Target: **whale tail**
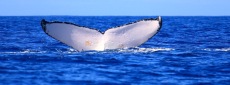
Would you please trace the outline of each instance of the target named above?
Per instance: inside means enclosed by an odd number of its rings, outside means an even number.
[[[155,19],[146,19],[134,22],[120,26],[109,29],[103,33],[100,32],[96,30],[81,26],[72,23],[66,22],[59,22],[57,21],[53,22],[49,22],[43,19],[41,23],[42,28],[45,33],[55,39],[70,46],[79,51],[92,50],[101,50],[110,49],[127,48],[139,46],[145,42],[157,33],[160,29],[162,24],[162,20],[161,17],[159,17]]]

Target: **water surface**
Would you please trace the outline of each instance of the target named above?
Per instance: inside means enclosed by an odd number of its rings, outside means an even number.
[[[0,84],[5,85],[10,84],[14,84],[18,85],[23,84],[40,84],[44,85],[51,84],[140,84],[144,85],[149,84],[153,85],[158,84],[229,84],[230,78],[230,17],[163,17],[163,23],[161,31],[148,41],[139,47],[127,49],[123,49],[102,51],[94,51],[78,52],[66,45],[61,43],[45,34],[40,25],[40,20],[45,19],[49,21],[62,21],[71,22],[79,25],[97,29],[103,32],[109,28],[129,23],[138,20],[149,18],[156,18],[154,17],[137,17],[121,16],[117,17],[113,16],[104,16],[99,17],[95,16],[90,17],[82,16],[44,16],[40,17],[36,16],[12,17],[5,17],[1,16],[0,21]]]

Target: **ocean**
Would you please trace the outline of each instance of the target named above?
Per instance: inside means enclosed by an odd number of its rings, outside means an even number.
[[[213,84],[230,85],[230,16],[162,16],[163,22],[161,30],[153,37],[145,43],[138,47],[126,49],[122,49],[99,51],[89,51],[79,52],[68,46],[50,37],[44,33],[40,25],[40,20],[45,19],[48,21],[60,21],[71,22],[79,25],[97,29],[103,32],[110,28],[143,19],[150,18],[156,18],[156,16],[0,16],[0,84],[3,85],[83,85],[93,84],[106,85],[128,85],[132,84],[136,85],[177,84],[183,85],[194,84]]]

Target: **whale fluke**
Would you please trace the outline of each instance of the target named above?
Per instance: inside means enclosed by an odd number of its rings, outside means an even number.
[[[162,24],[162,20],[161,17],[159,17],[155,19],[151,18],[152,19],[146,19],[134,22],[124,25],[116,27],[109,29],[103,33],[100,32],[94,29],[92,29],[67,22],[61,22],[57,21],[53,22],[49,22],[43,19],[41,22],[41,25],[44,32],[48,35],[59,41],[68,45],[79,51],[96,50],[102,51],[108,49],[114,49],[125,48],[136,47],[144,43],[145,42],[157,33],[160,29]]]

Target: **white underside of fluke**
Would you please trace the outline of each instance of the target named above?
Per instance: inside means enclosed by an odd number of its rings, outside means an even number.
[[[161,23],[162,23],[161,17],[156,18],[158,19],[148,19],[139,21],[129,24],[109,29],[103,33],[100,32],[96,30],[87,28],[86,27],[82,27],[74,24],[62,22],[48,22],[44,20],[42,20],[41,24],[43,29],[45,33],[54,38],[70,46],[79,51],[93,50],[97,50],[101,51],[107,49],[108,49],[129,48],[138,46],[142,44],[157,33],[161,27]]]

